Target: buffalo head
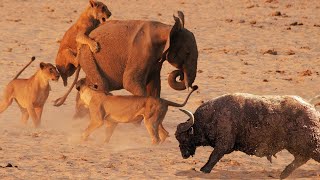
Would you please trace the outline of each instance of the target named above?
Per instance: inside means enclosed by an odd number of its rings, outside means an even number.
[[[186,110],[180,109],[183,112],[187,114],[190,118],[187,122],[182,123],[177,126],[177,130],[176,131],[175,136],[179,143],[179,147],[181,152],[182,157],[186,159],[195,154],[196,148],[194,137],[193,125],[194,123],[194,117],[192,113]]]

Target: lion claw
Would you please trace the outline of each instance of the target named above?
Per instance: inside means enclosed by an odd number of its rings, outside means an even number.
[[[96,42],[91,46],[90,47],[91,51],[94,53],[95,53],[99,52],[100,48],[99,44]]]

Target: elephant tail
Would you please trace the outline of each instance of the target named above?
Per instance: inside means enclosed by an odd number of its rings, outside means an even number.
[[[168,100],[164,100],[167,104],[169,106],[177,107],[181,107],[185,106],[188,100],[192,93],[198,89],[198,86],[196,85],[194,86],[193,86],[191,91],[188,95],[183,103],[181,104],[176,103]]]

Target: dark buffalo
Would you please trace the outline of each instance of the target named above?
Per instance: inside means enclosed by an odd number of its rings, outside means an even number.
[[[284,149],[288,150],[295,158],[284,170],[279,177],[282,179],[288,177],[293,171],[305,163],[311,158],[320,163],[320,113],[311,105],[307,103],[297,96],[259,96],[248,94],[235,93],[237,94],[225,95],[217,98],[205,103],[198,108],[194,114],[184,110],[190,118],[187,122],[179,124],[175,133],[183,158],[187,158],[195,154],[195,151],[198,146],[212,146],[214,149],[207,163],[201,169],[202,172],[209,173],[219,160],[226,154],[236,151],[241,151],[249,155],[254,155],[260,157],[267,157],[271,162],[271,156]]]

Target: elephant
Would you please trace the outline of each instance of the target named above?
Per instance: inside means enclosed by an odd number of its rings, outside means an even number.
[[[104,91],[109,92],[114,90],[125,89],[134,95],[160,97],[161,84],[160,81],[160,71],[165,60],[178,69],[171,72],[168,79],[169,86],[176,90],[182,90],[191,87],[196,77],[197,68],[198,52],[197,44],[194,34],[184,27],[184,14],[179,10],[178,17],[173,16],[175,22],[173,26],[154,21],[132,20],[111,20],[92,31],[88,36],[100,44],[100,51],[96,53],[92,53],[88,45],[81,45],[78,51],[76,58],[86,75],[87,80],[91,87],[99,91]],[[75,66],[70,63],[65,68]],[[180,81],[176,81],[177,77],[180,77]],[[57,103],[56,104],[61,105],[63,102]]]

